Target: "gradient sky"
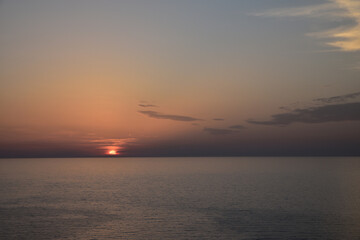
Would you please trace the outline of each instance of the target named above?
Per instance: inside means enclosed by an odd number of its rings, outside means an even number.
[[[255,155],[360,155],[360,2],[356,0],[307,0],[299,1],[277,0],[186,0],[182,1],[160,0],[99,1],[93,0],[1,0],[0,8],[0,157],[52,157],[103,156],[115,151],[119,156],[216,156]]]

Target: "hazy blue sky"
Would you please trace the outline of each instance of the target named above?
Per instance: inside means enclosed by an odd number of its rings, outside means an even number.
[[[33,156],[101,156],[113,152],[124,156],[253,155],[360,155],[360,2],[356,0],[304,0],[300,1],[278,0],[157,1],[33,0],[19,1],[2,0],[0,7],[0,157]]]

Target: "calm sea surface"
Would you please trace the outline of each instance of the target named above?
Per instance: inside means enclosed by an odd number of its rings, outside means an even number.
[[[287,157],[271,158],[240,157],[236,158],[82,158],[62,159],[0,159],[0,239],[182,239],[313,239],[360,240],[360,158],[291,158]]]

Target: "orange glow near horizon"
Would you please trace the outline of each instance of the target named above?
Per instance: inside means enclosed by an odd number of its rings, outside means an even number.
[[[106,153],[109,155],[118,155],[118,152],[115,150],[110,150]]]
[[[101,149],[105,149],[104,155],[111,156],[121,155],[120,154],[120,152],[119,152],[121,149],[121,147],[112,145],[111,146],[107,146],[99,147]]]

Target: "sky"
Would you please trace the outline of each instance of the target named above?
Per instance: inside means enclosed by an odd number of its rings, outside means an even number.
[[[78,157],[123,156],[257,156],[360,155],[360,2],[356,0],[305,0],[299,1],[277,0],[186,0],[182,1],[160,0],[97,1],[93,0],[0,0],[0,157]]]

